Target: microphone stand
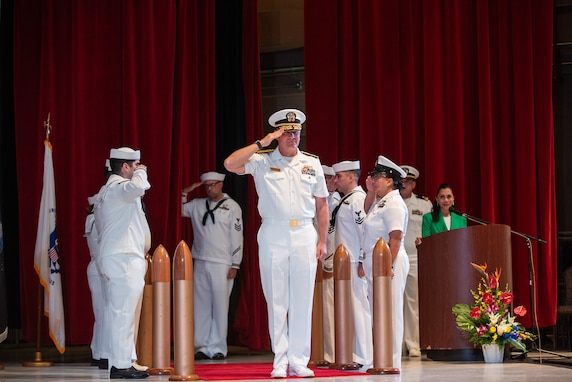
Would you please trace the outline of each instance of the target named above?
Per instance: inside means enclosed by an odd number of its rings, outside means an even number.
[[[525,239],[528,250],[528,262],[529,284],[529,292],[530,306],[533,313],[534,327],[538,335],[538,346],[533,342],[531,351],[537,350],[540,355],[539,361],[542,365],[542,353],[546,353],[565,358],[572,358],[569,356],[545,350],[541,346],[541,338],[537,314],[537,308],[535,295],[536,287],[536,283],[533,282],[534,278],[534,268],[532,246],[532,240],[545,244],[548,242],[545,240],[535,237],[510,229],[510,232]],[[455,213],[464,217],[469,220],[482,225],[493,224],[487,221],[450,208],[450,212]],[[557,341],[556,337],[553,341]]]

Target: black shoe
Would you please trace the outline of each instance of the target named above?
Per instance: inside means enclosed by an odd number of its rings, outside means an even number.
[[[132,367],[123,369],[119,369],[113,366],[112,365],[110,373],[110,379],[140,379],[149,377],[149,372],[138,371]]]
[[[196,352],[194,356],[195,360],[201,360],[210,359],[206,354],[200,351],[198,352]]]
[[[100,360],[96,359],[91,358],[93,359],[91,359],[91,364],[89,365],[94,366],[95,366],[99,367],[100,363]]]
[[[105,359],[103,358],[99,360],[99,369],[106,370],[108,369],[108,359]]]
[[[218,352],[220,353],[215,353],[212,358],[214,360],[221,360],[226,358],[223,353]]]

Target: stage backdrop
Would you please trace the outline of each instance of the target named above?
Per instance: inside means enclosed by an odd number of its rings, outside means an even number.
[[[379,154],[419,167],[423,175],[418,188],[432,197],[439,182],[453,183],[459,209],[493,222],[509,224],[513,229],[548,240],[547,246],[533,243],[535,279],[539,286],[539,319],[541,327],[554,323],[556,238],[551,83],[552,2],[439,1],[314,0],[305,2],[305,36],[307,148],[328,164],[345,159],[360,159],[365,173]],[[126,145],[142,150],[142,162],[148,165],[151,188],[145,197],[153,238],[153,248],[162,243],[171,255],[180,238],[189,238],[189,224],[180,219],[180,190],[207,169],[221,168],[216,158],[229,154],[216,152],[215,35],[214,1],[20,0],[14,6],[14,71],[16,151],[19,198],[20,259],[22,326],[25,339],[35,341],[37,280],[32,263],[42,179],[43,122],[51,112],[58,231],[68,344],[90,343],[92,315],[85,272],[89,257],[83,233],[87,197],[98,191],[103,181],[102,170],[110,148]],[[255,237],[257,228],[256,197],[250,179],[247,184],[246,228],[250,257],[243,267],[242,293],[235,327],[242,342],[254,348],[268,347],[268,335],[258,279]],[[262,122],[267,116],[261,116],[255,0],[243,7],[243,70],[244,100],[234,105],[244,112],[244,144],[262,137]],[[520,238],[513,241],[513,256],[516,303],[529,305],[526,245]]]
[[[457,209],[491,222],[510,225],[511,229],[547,240],[547,244],[532,243],[534,280],[539,326],[554,325],[557,290],[556,277],[556,228],[554,155],[552,105],[552,1],[478,1],[468,0],[450,1],[416,0],[382,1],[316,0],[305,2],[305,60],[307,131],[307,146],[327,164],[346,159],[360,159],[362,164],[362,185],[378,154],[383,154],[398,163],[414,165],[422,173],[417,190],[433,199],[440,182],[453,185]],[[531,312],[527,247],[524,239],[513,234],[512,248],[515,306],[522,304]],[[531,323],[529,313],[523,321],[529,327]]]
[[[96,193],[104,182],[103,169],[111,147],[129,146],[142,151],[141,161],[148,166],[151,188],[144,197],[152,233],[152,249],[163,243],[170,256],[183,236],[180,201],[181,188],[197,180],[201,172],[216,167],[215,92],[215,48],[214,1],[201,1],[33,0],[15,1],[14,68],[16,150],[19,195],[21,302],[23,334],[26,340],[35,341],[38,279],[33,268],[34,243],[42,185],[44,122],[49,112],[51,117],[57,212],[57,224],[68,344],[85,344],[90,342],[93,317],[86,275],[89,254],[83,233],[87,197]]]

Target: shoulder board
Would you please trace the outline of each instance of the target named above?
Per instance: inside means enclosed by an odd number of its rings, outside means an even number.
[[[319,158],[318,155],[317,155],[304,151],[301,150],[300,152],[305,155],[310,156],[315,158]]]
[[[429,198],[425,196],[421,195],[417,195],[417,198],[422,199],[428,201],[429,201]]]
[[[266,149],[262,150],[259,150],[255,153],[260,154],[269,154],[273,152],[275,150],[273,149]]]

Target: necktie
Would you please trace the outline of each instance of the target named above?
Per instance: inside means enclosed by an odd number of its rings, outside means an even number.
[[[216,206],[211,210],[209,205],[209,201],[210,200],[206,199],[206,208],[207,210],[204,215],[203,218],[202,222],[203,226],[207,224],[206,223],[208,216],[210,216],[214,225],[215,221],[214,212],[219,206],[228,199],[224,198],[216,204]]]

